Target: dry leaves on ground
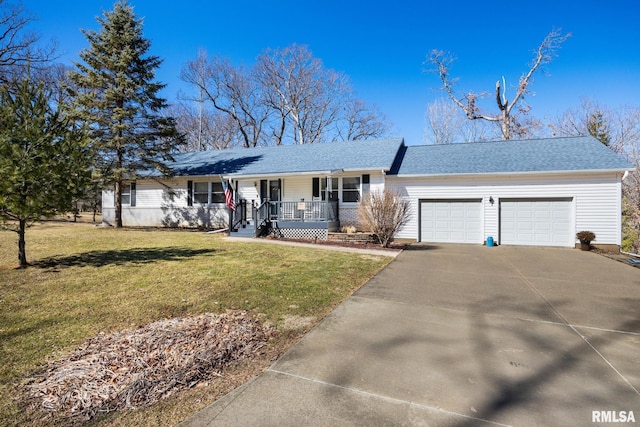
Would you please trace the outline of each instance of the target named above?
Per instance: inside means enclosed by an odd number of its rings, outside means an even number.
[[[27,388],[28,401],[31,408],[45,414],[68,417],[80,421],[86,421],[101,413],[149,405],[180,390],[193,387],[220,375],[223,368],[230,363],[252,356],[260,350],[274,334],[273,330],[260,324],[256,318],[244,311],[228,311],[221,314],[206,314],[195,317],[169,319],[156,322],[139,329],[123,331],[90,339],[66,358],[53,362],[43,374],[31,381]]]

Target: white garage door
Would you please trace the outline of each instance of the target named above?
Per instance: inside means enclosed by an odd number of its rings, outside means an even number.
[[[482,207],[481,200],[451,200],[421,201],[421,216],[420,214],[421,241],[426,242],[469,243],[481,244],[483,242],[482,229]]]
[[[501,244],[514,245],[560,246],[573,246],[573,236],[571,223],[572,199],[515,199],[513,200],[501,200],[500,205]]]

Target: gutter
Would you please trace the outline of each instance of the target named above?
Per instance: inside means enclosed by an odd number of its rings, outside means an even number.
[[[283,173],[273,172],[261,174],[234,174],[222,175],[226,178],[231,179],[252,179],[264,177],[283,177],[288,176],[311,175],[328,175],[338,173],[338,171],[308,171],[304,172],[281,172]]]
[[[261,174],[234,174],[222,175],[228,179],[252,179],[268,177],[276,177],[299,176],[335,175],[341,173],[375,171],[382,170],[384,173],[390,169],[368,168],[355,168],[353,169],[343,169],[327,170],[292,172],[272,172]]]
[[[458,177],[481,176],[497,176],[524,175],[547,175],[570,174],[574,175],[583,174],[606,173],[618,173],[625,170],[625,176],[630,171],[635,169],[620,169],[598,169],[576,170],[565,170],[543,171],[522,171],[500,172],[461,173],[449,173],[427,174],[405,174],[387,175],[391,177],[404,178],[431,177]]]

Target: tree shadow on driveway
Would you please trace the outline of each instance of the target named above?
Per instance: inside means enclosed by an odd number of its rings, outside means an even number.
[[[357,405],[362,396],[374,397],[372,406],[390,399],[407,410],[405,421],[412,419],[434,424],[461,427],[501,423],[513,425],[589,425],[593,410],[636,410],[640,397],[636,391],[640,382],[634,372],[634,362],[640,343],[635,332],[640,329],[640,319],[625,310],[637,305],[637,301],[619,296],[621,318],[615,327],[607,331],[587,326],[575,326],[558,321],[524,319],[503,314],[492,314],[489,298],[481,307],[489,309],[482,312],[416,304],[388,302],[369,298],[354,300],[324,322],[330,338],[316,341],[306,369],[300,360],[281,364],[278,369],[335,386],[325,389],[326,407],[335,408],[335,390],[349,390],[340,403],[346,407]],[[548,308],[541,301],[531,312],[546,313]],[[498,299],[494,307],[508,303],[505,299]],[[320,328],[314,333],[322,335],[324,331]],[[295,357],[297,353],[291,351],[289,358]]]
[[[83,267],[103,267],[109,265],[145,264],[162,261],[177,261],[215,252],[215,249],[195,249],[180,247],[163,247],[161,248],[139,248],[108,250],[96,250],[76,255],[60,257],[53,257],[47,258],[37,261],[32,264],[35,267],[47,269],[52,268]]]

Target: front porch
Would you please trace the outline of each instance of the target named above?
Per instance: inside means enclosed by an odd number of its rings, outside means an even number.
[[[296,239],[327,240],[329,232],[336,231],[340,228],[338,201],[273,201],[267,200],[259,206],[255,206],[247,200],[240,200],[233,215],[231,233],[236,236],[255,237],[272,233],[280,237]]]

